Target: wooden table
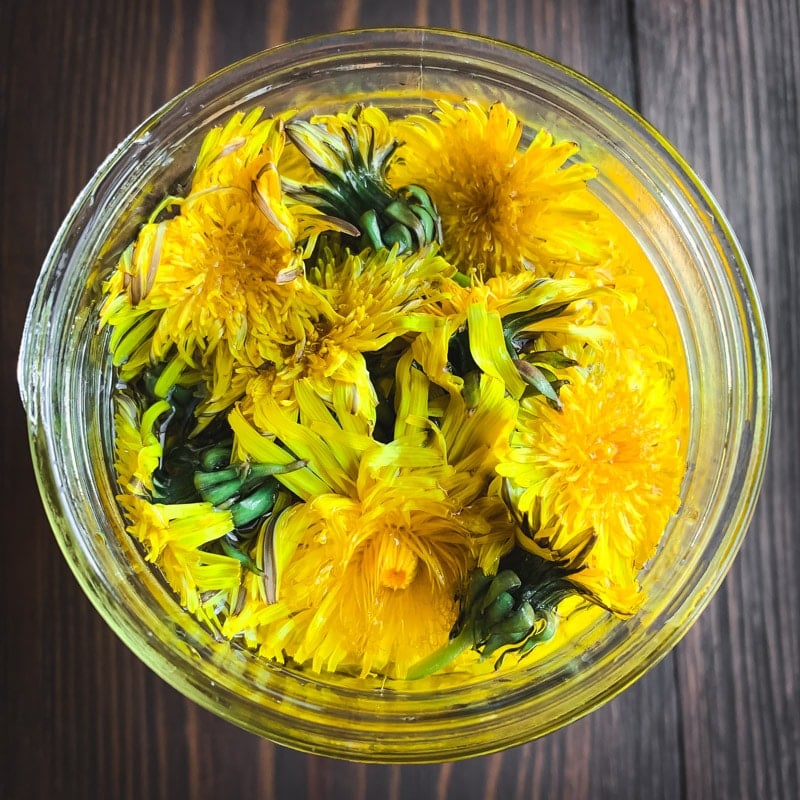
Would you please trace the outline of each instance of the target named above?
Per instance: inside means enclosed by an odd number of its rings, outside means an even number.
[[[387,0],[164,0],[55,2],[4,0],[0,3],[0,290],[2,337],[2,595],[2,761],[1,798],[385,798],[593,798],[797,799],[800,795],[800,427],[800,262],[800,6],[796,0],[415,0],[406,3]],[[751,262],[768,318],[775,367],[774,440],[763,493],[749,536],[720,593],[681,644],[651,672],[617,699],[570,727],[539,741],[494,756],[438,766],[365,766],[298,754],[242,732],[188,702],[142,665],[120,642],[89,605],[58,551],[38,499],[14,374],[25,309],[47,247],[70,204],[102,159],[130,129],[178,91],[232,61],[288,39],[344,28],[383,25],[433,25],[492,35],[535,49],[583,72],[637,108],[678,146],[722,202]]]

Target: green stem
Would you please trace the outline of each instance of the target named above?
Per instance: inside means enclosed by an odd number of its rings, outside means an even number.
[[[472,647],[474,642],[471,626],[465,626],[460,633],[446,644],[412,666],[406,676],[406,680],[417,680],[436,673],[464,652]]]

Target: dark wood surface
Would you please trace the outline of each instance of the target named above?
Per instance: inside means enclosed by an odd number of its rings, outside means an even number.
[[[2,329],[2,500],[0,707],[0,798],[388,798],[458,798],[672,799],[800,798],[800,400],[800,147],[800,4],[795,0],[315,0],[36,1],[0,0],[0,325]],[[242,732],[185,700],[142,665],[109,630],[85,599],[56,546],[38,498],[15,381],[16,359],[25,310],[45,252],[70,204],[102,159],[129,130],[175,93],[232,61],[288,39],[339,29],[378,25],[433,25],[489,34],[532,48],[583,72],[638,108],[679,147],[723,204],[750,260],[768,317],[775,373],[773,445],[761,500],[750,533],[725,583],[703,616],[676,649],[632,688],[583,720],[542,740],[493,756],[439,766],[364,766],[298,754]]]

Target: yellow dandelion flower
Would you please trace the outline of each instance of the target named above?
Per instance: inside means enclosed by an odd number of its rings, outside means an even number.
[[[336,222],[343,233],[358,239],[360,247],[371,246],[376,249],[397,247],[402,253],[423,248],[439,240],[438,215],[427,192],[420,186],[391,187],[385,176],[399,144],[393,136],[389,119],[380,108],[356,104],[345,113],[315,116],[309,121],[295,119],[286,126],[292,143],[305,159],[314,176],[309,179],[307,170],[297,180],[295,164],[290,162],[287,166],[293,171],[283,176],[283,184],[290,196],[317,208]]]
[[[472,282],[469,287],[461,287],[451,281],[448,296],[440,308],[444,318],[418,338],[412,346],[416,358],[433,380],[444,387],[459,386],[467,373],[477,369],[502,381],[513,398],[520,399],[533,386],[555,403],[555,390],[548,389],[544,383],[558,379],[552,365],[545,374],[537,367],[533,369],[536,353],[547,349],[539,343],[545,333],[561,334],[559,350],[568,341],[580,348],[590,344],[595,347],[611,334],[599,312],[603,307],[602,295],[615,291],[594,282],[577,278],[557,280],[536,278],[529,273]],[[555,359],[554,363],[568,363],[569,359]]]
[[[115,470],[119,486],[126,493],[141,494],[153,491],[153,474],[158,466],[162,455],[162,444],[154,429],[155,424],[159,417],[172,409],[167,401],[157,401],[142,414],[134,398],[125,394],[119,394],[115,399],[115,415],[114,419],[115,441]]]
[[[319,402],[306,379],[300,386],[300,423],[296,423],[273,405],[270,415],[276,440],[291,442],[293,453],[309,461],[307,469],[278,478],[307,501],[282,512],[275,529],[278,570],[278,604],[284,612],[258,635],[264,652],[279,659],[284,651],[300,662],[311,660],[315,669],[355,668],[363,674],[411,664],[419,647],[432,648],[454,621],[456,591],[474,558],[468,533],[440,485],[451,470],[440,450],[401,440],[385,446],[375,442],[362,431],[343,429],[336,418]],[[255,458],[275,456],[275,441],[256,434],[236,411],[230,421],[242,447]],[[235,631],[236,621],[231,620],[226,629]]]
[[[285,326],[274,323],[267,328],[257,327],[253,336],[261,343],[271,344],[271,349],[262,350],[263,359],[274,364],[274,369],[248,386],[251,399],[269,383],[269,392],[287,406],[291,404],[297,380],[308,378],[321,398],[330,404],[337,386],[346,386],[352,392],[352,411],[374,422],[377,399],[367,366],[366,354],[381,350],[399,337],[430,328],[433,324],[432,305],[441,295],[440,281],[451,269],[450,265],[430,250],[402,255],[387,250],[355,252],[327,250],[309,274],[307,290],[298,292]]]
[[[154,264],[155,276],[146,296],[127,313],[139,315],[152,311],[161,311],[150,345],[151,356],[162,361],[172,346],[176,346],[187,364],[195,364],[196,352],[212,352],[223,338],[237,358],[246,360],[247,333],[257,319],[273,306],[287,302],[292,290],[278,282],[278,276],[297,262],[292,243],[254,205],[245,193],[233,190],[228,198],[214,192],[195,203],[185,202],[180,215],[164,222],[150,224],[140,231],[133,257],[133,269],[137,275]]]
[[[241,577],[241,565],[236,559],[202,550],[202,546],[223,536],[233,530],[234,526],[230,512],[216,509],[209,503],[195,503],[168,505],[151,503],[140,497],[126,493],[118,498],[129,520],[128,530],[144,547],[147,560],[156,564],[173,590],[180,595],[180,603],[192,613],[201,611],[205,603],[202,595],[221,592],[227,595],[237,591]],[[208,620],[216,619],[216,613],[202,614]]]
[[[238,363],[222,341],[208,385],[208,394],[197,413],[208,418],[242,400],[241,409],[260,429],[266,427],[260,407],[261,399],[268,394],[287,410],[296,410],[295,389],[299,380],[308,377],[321,397],[329,404],[338,386],[350,391],[352,411],[373,422],[377,399],[367,365],[366,355],[381,350],[398,338],[432,328],[437,302],[443,295],[442,284],[453,268],[431,250],[401,255],[394,250],[352,252],[326,249],[307,277],[298,278],[293,287],[291,301],[277,307],[251,330],[251,365]]]
[[[520,511],[527,514],[538,502],[542,521],[556,519],[566,531],[574,533],[592,528],[598,538],[586,562],[618,585],[628,585],[653,552],[671,516],[678,510],[680,485],[686,468],[683,457],[684,409],[676,406],[669,380],[660,366],[640,362],[635,351],[611,348],[603,361],[586,374],[576,373],[573,381],[561,389],[562,412],[538,403],[535,408],[523,401],[511,446],[496,470],[510,479]]]
[[[207,543],[220,538],[234,529],[232,518],[229,511],[216,509],[209,503],[193,503],[168,505],[157,503],[151,503],[142,498],[123,494],[119,499],[131,522],[128,529],[146,548],[148,560],[155,562],[169,543],[184,549],[196,549]]]
[[[403,143],[389,175],[393,184],[420,184],[427,189],[441,217],[445,255],[464,271],[473,268],[486,276],[531,269],[545,275],[567,261],[596,263],[604,257],[606,242],[592,231],[596,213],[587,202],[586,182],[596,175],[595,167],[580,162],[570,163],[579,150],[575,142],[555,142],[551,134],[542,129],[525,149],[521,149],[525,126],[503,103],[495,103],[487,110],[471,100],[459,106],[440,100],[433,117],[411,116],[395,124],[395,133]]]
[[[476,538],[486,534],[485,548],[481,545],[479,563],[487,570],[493,570],[502,551],[510,546],[511,540],[503,533],[497,519],[497,510],[504,507],[498,492],[490,491],[499,457],[498,452],[504,452],[513,430],[517,412],[517,403],[508,395],[502,382],[486,374],[480,375],[469,392],[453,387],[438,416],[437,425],[429,421],[434,411],[431,402],[432,382],[416,359],[413,350],[409,348],[397,361],[394,391],[396,418],[394,429],[395,440],[413,442],[419,447],[425,447],[433,439],[448,465],[454,467],[451,473],[441,476],[441,484],[454,508],[459,508]]]
[[[282,118],[263,118],[263,109],[255,108],[247,112],[239,112],[231,116],[224,126],[214,128],[205,136],[197,156],[190,186],[189,197],[197,193],[227,187],[237,187],[244,190],[249,190],[253,181],[264,167],[273,161],[273,156],[279,157],[283,144],[280,133]]]
[[[456,615],[455,597],[471,565],[470,534],[437,487],[436,475],[398,474],[394,467],[371,468],[369,452],[362,460],[355,499],[323,494],[282,513],[274,536],[296,541],[296,547],[280,577],[279,601],[285,604],[294,625],[288,630],[279,622],[265,632],[263,649],[275,658],[284,650],[299,662],[311,661],[315,670],[335,670],[339,665],[357,669],[362,674],[392,670],[402,675],[420,652],[428,652],[446,637]]]
[[[561,575],[563,580],[573,585],[580,594],[594,603],[621,617],[629,617],[638,609],[644,599],[634,575],[621,582],[622,576],[615,576],[614,580],[604,571],[590,565],[590,558],[599,538],[592,527],[576,532],[572,530],[568,531],[563,523],[554,517],[543,523],[541,515],[541,501],[538,497],[533,508],[524,513],[514,506],[513,491],[507,481],[504,486],[509,506],[514,509],[517,522],[514,539],[521,549],[554,566]]]
[[[201,198],[209,193],[237,188],[245,194],[251,194],[256,207],[284,234],[286,243],[291,248],[298,242],[305,241],[304,255],[310,254],[318,234],[330,230],[340,230],[339,226],[312,206],[294,201],[284,195],[281,183],[286,167],[298,157],[290,151],[296,150],[285,138],[285,123],[293,117],[293,112],[287,112],[268,119],[263,119],[263,109],[257,107],[246,114],[240,113],[233,115],[224,127],[213,129],[205,138],[198,157],[189,195],[185,200],[171,197],[171,203],[182,204],[192,198]],[[278,277],[281,282],[289,281],[299,269],[299,264],[295,263],[282,271]]]
[[[106,286],[108,296],[101,312],[101,322],[116,327],[114,348],[123,379],[131,379],[146,363],[173,358],[182,365],[193,367],[204,365],[220,374],[223,370],[215,361],[218,347],[228,348],[218,355],[226,365],[232,361],[259,366],[261,349],[250,333],[257,328],[267,328],[284,314],[304,270],[302,241],[310,248],[317,234],[332,227],[317,211],[294,203],[290,209],[284,200],[276,165],[285,141],[282,118],[262,120],[260,108],[245,115],[235,114],[224,128],[210,131],[201,148],[189,193],[185,198],[168,198],[161,207],[178,212],[169,219],[159,220],[157,215],[141,229],[133,247],[126,251]]]
[[[226,611],[234,606],[241,579],[242,566],[236,559],[220,554],[194,549],[181,548],[171,543],[166,545],[158,562],[158,566],[170,586],[179,597],[181,605],[191,613],[196,614],[216,628],[220,629],[220,616]]]
[[[352,669],[362,674],[381,672],[402,676],[419,657],[444,642],[458,612],[456,599],[471,569],[477,564],[491,570],[513,543],[513,529],[503,508],[504,524],[498,524],[503,501],[496,496],[485,497],[497,463],[496,442],[511,435],[516,404],[504,394],[502,383],[488,376],[482,380],[477,407],[469,410],[459,394],[453,395],[438,428],[427,419],[430,384],[407,351],[397,368],[397,437],[386,445],[374,441],[357,419],[347,414],[341,392],[333,412],[320,401],[307,378],[298,385],[299,421],[295,421],[269,399],[264,414],[272,422],[267,436],[257,433],[237,409],[229,419],[242,452],[255,460],[266,459],[278,463],[297,456],[307,461],[307,469],[275,476],[305,501],[282,512],[275,526],[276,603],[247,601],[241,613],[226,622],[225,632],[260,641],[263,654],[280,659],[285,654],[318,670]],[[289,454],[279,442],[292,446]]]
[[[342,165],[334,162],[348,136],[352,141],[350,148],[358,163],[363,165],[382,164],[389,158],[397,146],[390,122],[384,111],[377,107],[356,105],[344,112],[313,115],[308,122],[324,130],[322,136],[302,137],[301,146],[313,149],[314,160],[341,171]],[[311,166],[309,160],[292,141],[285,150],[280,163],[281,172],[286,182],[299,185],[312,185],[320,179]],[[333,144],[333,151],[326,145]]]

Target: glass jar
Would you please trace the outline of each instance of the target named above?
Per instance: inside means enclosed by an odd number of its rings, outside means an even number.
[[[552,732],[608,700],[653,666],[685,633],[717,589],[738,550],[752,514],[764,467],[770,424],[770,370],[766,332],[751,276],[735,236],[706,188],[664,138],[612,95],[572,71],[524,50],[479,37],[419,28],[340,33],[279,47],[236,64],[178,96],[131,134],[107,159],[77,199],[46,257],[28,314],[19,364],[19,383],[28,418],[33,458],[46,510],[64,556],[93,604],[126,644],[156,672],[192,700],[250,731],[304,751],[359,760],[395,762],[452,760],[498,750]],[[577,140],[586,159],[600,167],[593,191],[622,220],[649,257],[672,303],[687,354],[691,399],[689,470],[683,486],[681,509],[640,578],[649,600],[629,621],[600,615],[587,639],[579,639],[529,666],[467,679],[443,676],[412,683],[303,673],[262,660],[245,649],[217,639],[179,605],[128,534],[114,498],[111,393],[115,381],[104,335],[97,335],[98,277],[107,271],[167,190],[188,173],[205,132],[235,111],[260,105],[267,111],[337,111],[355,101],[376,102],[393,115],[426,110],[440,96],[504,102],[533,130],[544,125],[558,138]]]

